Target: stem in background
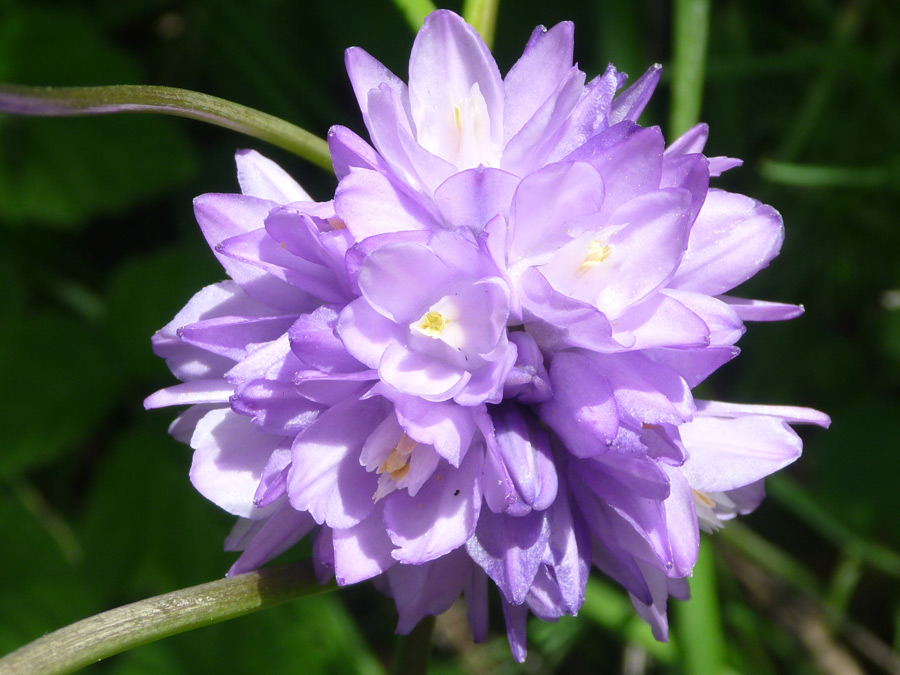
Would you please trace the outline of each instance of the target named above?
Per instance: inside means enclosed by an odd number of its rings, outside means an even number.
[[[698,560],[694,568],[691,583],[691,600],[675,605],[677,616],[677,626],[680,640],[682,665],[685,672],[719,674],[726,672],[726,650],[717,589],[715,555],[709,540],[705,536],[700,547]]]
[[[293,563],[203,584],[147,599],[92,616],[39,638],[0,659],[0,673],[39,673],[46,675],[69,673],[121,652],[173,635],[254,612],[298,598],[336,589],[334,585],[318,585],[307,564]]]
[[[411,29],[415,34],[422,26],[426,16],[437,9],[431,0],[393,0],[394,5],[401,11]]]
[[[474,27],[481,35],[488,47],[492,49],[495,31],[499,0],[465,0],[463,7],[463,18]]]
[[[66,116],[97,115],[127,112],[153,112],[190,118],[230,129],[267,142],[289,151],[329,171],[333,170],[327,142],[302,128],[263,112],[219,98],[188,90],[161,86],[129,85],[91,87],[35,87],[0,84],[0,111],[13,114],[39,116]]]
[[[433,642],[433,636],[437,618],[433,616],[425,616],[408,635],[399,638],[392,672],[396,675],[427,675]]]
[[[699,122],[705,73],[705,65],[709,26],[710,0],[676,0],[674,8],[673,34],[672,87],[672,98],[669,132],[673,140]]]

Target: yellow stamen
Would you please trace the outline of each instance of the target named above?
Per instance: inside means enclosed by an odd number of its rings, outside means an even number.
[[[416,326],[421,333],[432,338],[439,338],[450,322],[440,312],[432,311],[428,311],[422,318]]]
[[[704,493],[693,488],[692,490],[694,497],[702,503],[711,508],[715,507],[715,502],[708,496]]]
[[[327,218],[327,222],[332,226],[333,230],[339,230],[347,228],[346,224],[339,218],[335,217]]]
[[[587,254],[583,262],[576,272],[581,275],[592,268],[608,259],[612,252],[613,248],[610,244],[602,244],[596,239],[590,242]]]

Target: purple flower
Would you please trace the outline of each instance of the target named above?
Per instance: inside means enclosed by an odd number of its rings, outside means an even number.
[[[535,30],[522,57],[503,80],[480,36],[451,11],[430,15],[413,48],[408,87],[360,49],[347,51],[348,70],[375,148],[341,127],[329,136],[339,181],[333,202],[316,203],[279,168],[254,152],[237,153],[241,195],[204,195],[194,202],[198,223],[231,280],[202,289],[153,342],[181,383],[148,397],[146,407],[189,405],[170,430],[195,450],[190,479],[202,494],[240,519],[225,544],[241,553],[229,574],[255,569],[311,534],[316,572],[343,585],[371,579],[395,598],[402,633],[466,595],[474,637],[486,638],[489,579],[499,592],[513,654],[524,660],[527,614],[551,621],[580,610],[591,566],[623,585],[660,640],[665,638],[667,597],[686,598],[702,530],[715,531],[730,517],[753,510],[764,497],[762,479],[799,457],[801,442],[789,424],[829,424],[827,415],[808,409],[697,401],[690,390],[737,354],[745,321],[792,319],[800,307],[735,298],[727,293],[767,265],[780,249],[784,231],[777,211],[750,198],[709,188],[710,179],[740,162],[702,155],[708,129],[701,124],[667,147],[660,131],[635,123],[659,77],[657,67],[616,97],[625,77],[612,69],[590,83],[572,63],[572,24]]]

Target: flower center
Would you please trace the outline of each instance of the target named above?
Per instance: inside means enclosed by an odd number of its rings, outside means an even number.
[[[436,311],[430,310],[413,326],[417,331],[424,335],[435,339],[439,338],[450,322],[444,315]]]
[[[594,267],[608,259],[611,254],[613,249],[612,245],[606,244],[601,244],[596,238],[589,243],[587,255],[575,274],[583,274]]]
[[[397,484],[407,475],[410,469],[409,460],[410,456],[417,446],[417,442],[411,439],[404,433],[397,445],[393,448],[387,458],[375,471],[379,476],[377,489],[373,498],[375,503],[392,492],[397,488]]]

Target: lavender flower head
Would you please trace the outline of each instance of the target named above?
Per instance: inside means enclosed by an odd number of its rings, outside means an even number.
[[[573,24],[536,29],[519,60],[504,79],[480,36],[452,11],[430,14],[412,47],[408,86],[358,47],[347,51],[347,69],[375,148],[346,128],[334,127],[328,137],[339,182],[332,202],[316,203],[279,167],[251,150],[236,155],[242,194],[207,194],[195,200],[196,220],[231,280],[204,288],[152,341],[181,383],[149,396],[146,407],[189,405],[170,430],[195,450],[190,479],[203,495],[239,518],[225,546],[241,553],[229,575],[257,568],[311,534],[317,574],[343,585],[372,579],[396,600],[401,634],[465,594],[474,638],[486,638],[489,579],[499,590],[513,655],[523,661],[527,613],[549,620],[579,612],[591,566],[623,585],[659,640],[667,638],[667,596],[685,599],[700,534],[756,507],[764,496],[762,479],[798,458],[802,443],[789,424],[829,424],[828,416],[811,409],[695,401],[690,390],[735,356],[745,321],[793,319],[802,308],[726,295],[777,255],[784,235],[778,212],[750,198],[709,187],[709,179],[741,162],[702,154],[708,128],[700,124],[667,147],[659,129],[636,124],[660,76],[657,65],[623,91],[625,76],[612,68],[589,82],[572,62]]]

